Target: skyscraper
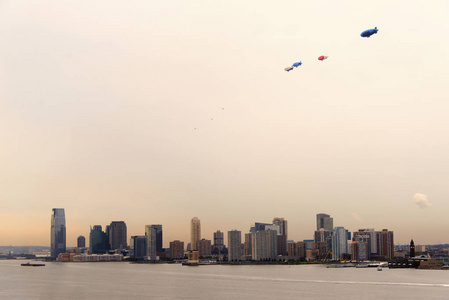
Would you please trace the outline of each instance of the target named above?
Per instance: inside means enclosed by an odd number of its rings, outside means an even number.
[[[343,255],[349,253],[348,248],[349,233],[348,232],[344,227],[336,227],[331,231],[332,243],[332,251],[334,254],[333,258],[334,260],[343,258]]]
[[[146,240],[145,236],[132,236],[130,240],[130,256],[135,258],[139,258],[140,259],[145,257],[147,253],[146,252]]]
[[[394,258],[394,240],[393,231],[389,231],[386,229],[384,229],[381,231],[376,232],[376,236],[378,251],[378,256],[380,256],[384,258],[390,259]]]
[[[66,252],[66,232],[65,213],[63,208],[52,208],[51,225],[51,258],[57,258],[60,253]]]
[[[198,242],[201,238],[201,226],[200,221],[197,217],[193,217],[191,221],[190,233],[191,249],[192,250],[198,250]]]
[[[145,228],[145,234],[147,241],[147,255],[150,256],[157,256],[157,252],[162,252],[163,246],[163,236],[162,225],[158,224],[159,225],[146,225]]]
[[[102,231],[102,226],[100,225],[94,225],[90,232],[90,241],[89,245],[90,251],[93,254],[104,254],[110,249],[109,244],[109,240],[105,232]]]
[[[266,230],[262,231],[251,233],[252,257],[253,260],[264,260],[266,259],[271,260],[276,259],[277,255],[277,232],[274,230]]]
[[[123,221],[114,221],[110,223],[108,233],[110,248],[112,250],[122,250],[127,248],[127,230],[126,223]]]
[[[316,231],[317,230],[318,232],[320,228],[324,228],[325,230],[330,231],[333,229],[333,218],[330,217],[330,215],[322,213],[316,215],[317,227]]]
[[[77,239],[77,247],[80,248],[84,248],[85,246],[85,237],[81,235],[81,237],[80,235]]]
[[[218,229],[215,233],[214,231],[214,248],[216,248],[220,251],[223,250],[224,246],[224,233],[219,230]]]
[[[229,248],[228,257],[229,261],[239,261],[241,258],[241,232],[237,230],[231,230],[233,231],[228,231],[228,250]]]

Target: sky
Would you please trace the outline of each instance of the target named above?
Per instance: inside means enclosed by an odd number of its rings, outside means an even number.
[[[121,220],[126,222],[129,235],[143,235],[146,224],[163,224],[165,248],[173,240],[189,241],[190,220],[195,216],[201,220],[203,238],[212,239],[214,230],[248,232],[251,222],[271,222],[274,217],[284,217],[288,222],[288,238],[296,241],[313,238],[317,213],[328,213],[334,218],[334,225],[353,231],[363,228],[388,229],[394,231],[396,244],[406,244],[413,238],[416,244],[448,243],[449,212],[449,103],[449,36],[449,1],[263,1],[186,1],[43,1],[0,0],[0,245],[50,245],[50,221],[52,208],[65,208],[68,246],[75,246],[78,235],[89,236],[89,227]],[[380,30],[370,38],[362,38],[359,33],[376,26]],[[304,64],[290,72],[283,70],[298,60]],[[330,57],[324,61],[317,61],[322,54]]]

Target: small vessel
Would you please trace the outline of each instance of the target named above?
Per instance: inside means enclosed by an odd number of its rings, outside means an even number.
[[[377,271],[382,271],[382,267],[378,266],[380,267],[377,267]]]
[[[24,263],[20,265],[23,266],[34,266],[32,267],[41,266],[45,266],[45,264],[34,264],[36,263],[31,264],[29,261],[28,263]]]

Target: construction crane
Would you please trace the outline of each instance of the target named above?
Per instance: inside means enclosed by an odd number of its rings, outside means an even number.
[[[327,251],[329,252],[327,252],[325,257],[324,260],[326,260],[329,254],[331,254],[335,257],[340,261],[342,261],[342,259],[336,255],[330,250]]]

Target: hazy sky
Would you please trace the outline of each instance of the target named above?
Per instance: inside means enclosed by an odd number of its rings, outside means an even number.
[[[78,235],[89,236],[89,226],[123,219],[128,224],[128,236],[144,234],[145,224],[163,224],[165,246],[174,239],[189,241],[189,220],[196,215],[202,222],[202,237],[212,239],[213,231],[237,229],[248,232],[251,221],[270,222],[275,216],[288,219],[289,239],[301,240],[313,237],[316,213],[329,213],[334,219],[334,224],[355,232],[359,227],[394,230],[396,243],[408,243],[412,237],[417,244],[449,243],[449,97],[449,1],[235,1],[231,0],[197,1],[43,1],[0,0],[0,245],[49,245],[51,208],[66,208],[67,246],[74,246]],[[360,32],[377,26],[380,32],[370,38],[360,38]],[[304,65],[288,73],[282,70],[300,59]],[[321,54],[330,56],[324,63],[316,60]]]

